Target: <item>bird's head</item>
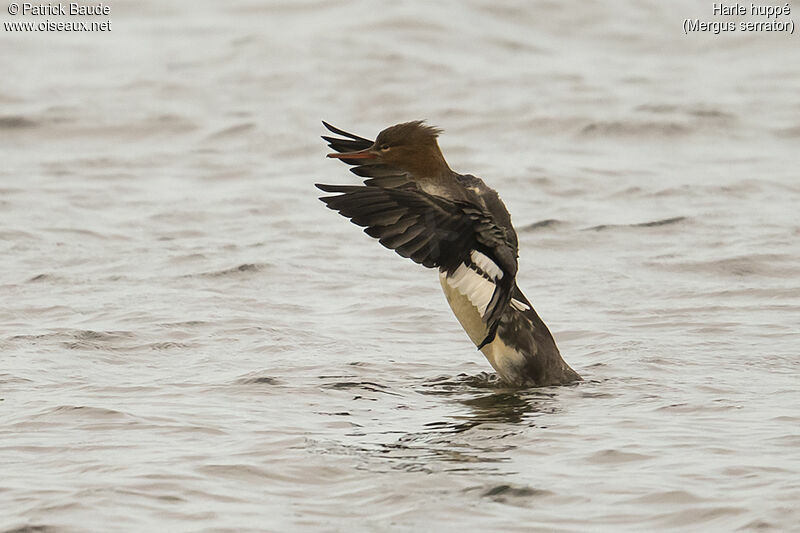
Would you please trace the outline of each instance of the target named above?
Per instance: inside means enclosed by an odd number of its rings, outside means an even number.
[[[398,124],[385,129],[379,133],[374,143],[369,148],[354,152],[332,153],[327,156],[340,159],[368,160],[378,163],[383,163],[408,172],[419,177],[433,176],[449,169],[438,145],[437,139],[442,130],[435,127],[427,125],[421,120]]]

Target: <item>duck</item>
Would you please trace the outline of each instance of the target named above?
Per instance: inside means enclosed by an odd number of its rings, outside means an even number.
[[[361,185],[314,184],[318,189],[329,194],[319,198],[329,208],[344,216],[385,247],[426,268],[438,270],[440,284],[451,310],[471,341],[484,356],[502,382],[515,387],[537,387],[569,384],[583,380],[563,359],[551,333],[517,284],[518,262],[518,238],[507,209],[497,192],[474,175],[457,173],[449,167],[438,144],[442,130],[419,120],[392,125],[383,130],[372,140],[346,132],[323,121],[325,127],[332,135],[321,136],[332,150],[326,157],[337,159],[350,166],[351,172],[364,179]]]

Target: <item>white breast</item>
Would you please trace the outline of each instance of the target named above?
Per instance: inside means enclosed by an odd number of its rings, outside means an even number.
[[[457,319],[471,340],[476,346],[484,340],[488,331],[477,306],[472,302],[478,298],[474,292],[472,298],[453,285],[456,284],[460,287],[469,285],[463,279],[471,279],[471,275],[462,273],[459,277],[459,281],[452,281],[457,272],[450,276],[440,272],[440,282],[447,300]],[[493,341],[480,349],[500,377],[511,383],[515,383],[517,371],[524,363],[524,356],[503,342],[498,336]],[[494,286],[491,282],[480,276],[484,280]]]
[[[477,307],[467,295],[454,285],[466,285],[466,281],[462,281],[454,282],[452,278],[454,278],[458,271],[450,276],[443,272],[440,272],[440,282],[447,300],[457,319],[474,344],[477,345],[485,338],[488,333],[488,329],[482,319]],[[470,274],[460,273],[459,280],[464,280]]]

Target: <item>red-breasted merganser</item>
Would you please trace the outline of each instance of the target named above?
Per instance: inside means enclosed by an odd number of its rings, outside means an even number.
[[[363,186],[316,184],[322,191],[339,194],[319,198],[330,208],[345,216],[386,247],[426,267],[438,269],[441,285],[451,309],[471,340],[486,357],[501,379],[514,386],[539,386],[563,384],[581,380],[580,376],[563,360],[550,332],[516,284],[518,240],[507,209],[496,192],[475,176],[458,174],[450,169],[438,145],[440,130],[420,120],[392,126],[380,132],[374,141],[348,133],[323,122],[326,128],[340,137],[322,136],[335,152],[327,155],[352,165],[351,172],[366,179]]]

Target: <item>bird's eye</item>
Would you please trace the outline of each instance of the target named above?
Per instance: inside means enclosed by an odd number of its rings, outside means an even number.
[[[380,150],[382,151],[386,151],[391,147],[387,144],[383,144],[380,146]]]

